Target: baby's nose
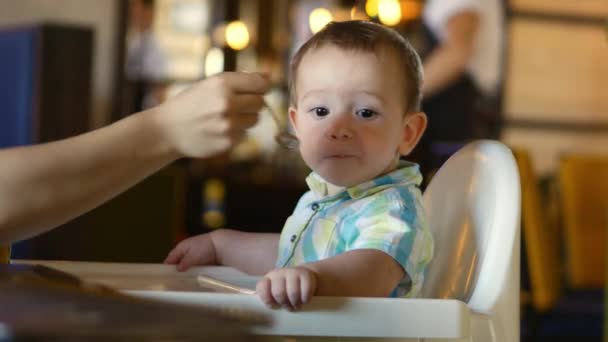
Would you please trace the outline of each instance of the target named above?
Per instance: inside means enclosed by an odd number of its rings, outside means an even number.
[[[353,131],[350,123],[348,117],[337,117],[339,118],[334,118],[327,129],[327,134],[328,138],[333,139],[348,139],[353,137]]]
[[[352,133],[350,130],[344,129],[339,129],[341,130],[333,131],[330,134],[330,138],[335,139],[348,139],[352,137]]]

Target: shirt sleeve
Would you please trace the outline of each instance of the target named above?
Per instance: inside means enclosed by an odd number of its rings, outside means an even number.
[[[367,205],[360,216],[350,226],[355,227],[356,231],[349,234],[348,250],[365,249],[374,249],[382,251],[394,258],[404,268],[412,283],[412,287],[420,287],[426,267],[432,258],[433,250],[432,236],[426,226],[426,222],[420,201],[415,198],[404,199],[392,194],[375,200]]]
[[[460,12],[465,11],[470,11],[481,12],[481,0],[430,0],[426,2],[423,13],[423,21],[436,36],[442,41],[446,35],[446,26],[449,19]]]

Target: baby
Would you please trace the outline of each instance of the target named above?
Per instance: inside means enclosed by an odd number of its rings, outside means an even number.
[[[422,178],[417,165],[399,159],[412,151],[426,128],[426,115],[420,111],[422,76],[420,59],[410,44],[395,31],[375,23],[364,21],[331,22],[302,46],[294,56],[291,67],[289,116],[303,159],[313,171],[306,180],[310,190],[302,196],[293,213],[287,220],[281,234],[248,233],[224,229],[183,240],[171,252],[164,262],[177,265],[179,271],[198,264],[218,264],[232,266],[251,274],[263,275],[256,288],[256,293],[269,306],[282,306],[292,310],[307,302],[312,295],[398,297],[416,297],[420,292],[426,267],[433,255],[433,242],[425,220],[419,187]]]

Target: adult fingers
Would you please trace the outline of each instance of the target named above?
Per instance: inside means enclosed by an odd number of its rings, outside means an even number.
[[[226,82],[227,85],[237,93],[243,93],[262,94],[268,91],[271,85],[270,79],[266,74],[260,73],[232,72],[227,72],[220,75]]]
[[[262,95],[248,94],[237,94],[232,95],[230,99],[230,111],[237,113],[245,112],[249,113],[256,112],[260,111],[264,105],[264,99]]]
[[[244,130],[251,127],[256,124],[259,118],[259,114],[256,112],[254,113],[238,113],[229,117],[231,130]]]
[[[229,141],[230,139],[231,146],[233,146],[237,145],[243,141],[246,136],[246,132],[242,130],[238,130],[236,131],[230,132],[229,136],[228,134]]]
[[[241,113],[227,116],[217,116],[212,120],[207,120],[201,128],[203,132],[214,135],[229,135],[233,132],[242,132],[246,129],[252,126],[257,122],[259,115],[256,113]]]

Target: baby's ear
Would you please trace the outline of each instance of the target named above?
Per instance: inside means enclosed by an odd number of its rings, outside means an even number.
[[[298,130],[296,116],[297,110],[294,106],[290,106],[288,110],[288,114],[291,125],[291,126],[294,130],[296,137],[298,137]]]
[[[427,115],[423,112],[416,112],[414,113],[408,113],[404,119],[403,134],[403,139],[400,145],[399,150],[400,155],[405,156],[411,153],[411,152],[417,144],[422,136],[426,128],[427,124]]]

